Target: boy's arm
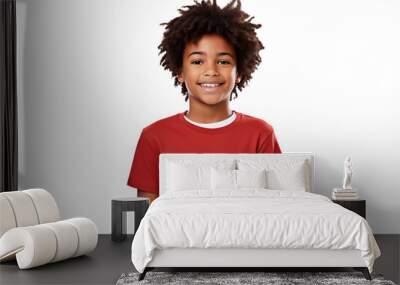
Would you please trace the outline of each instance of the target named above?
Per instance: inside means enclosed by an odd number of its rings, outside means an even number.
[[[152,193],[146,192],[140,189],[137,189],[137,196],[140,197],[144,197],[149,199],[150,201],[150,203],[155,199],[159,196],[158,195],[154,193]]]
[[[147,198],[149,199],[150,203],[158,197],[158,179],[159,175],[158,171],[159,159],[159,154],[160,152],[156,140],[151,138],[145,128],[142,131],[137,144],[130,171],[127,183],[127,185],[137,189],[137,196]]]

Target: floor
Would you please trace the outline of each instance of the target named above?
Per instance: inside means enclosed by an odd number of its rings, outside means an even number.
[[[118,243],[111,241],[110,235],[100,235],[98,245],[95,251],[88,255],[75,258],[27,270],[19,270],[15,261],[0,264],[0,285],[17,284],[115,284],[121,274],[125,272],[135,271],[130,259],[130,249],[132,238],[130,235],[126,241]],[[400,235],[376,235],[375,237],[382,252],[382,256],[375,262],[374,270],[375,272],[384,274],[385,278],[393,281],[399,285],[400,273]]]

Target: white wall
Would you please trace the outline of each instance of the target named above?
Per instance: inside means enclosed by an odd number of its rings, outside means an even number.
[[[161,40],[163,29],[159,24],[177,16],[177,9],[193,1],[153,1],[151,7],[147,1],[68,0],[17,0],[18,34],[18,80],[20,171],[20,188],[42,187],[51,191],[57,200],[63,217],[85,216],[94,220],[101,233],[110,233],[111,201],[112,196],[135,196],[137,192],[126,183],[138,137],[143,127],[158,119],[183,111],[187,106],[178,89],[173,87],[171,76],[160,67],[157,47]],[[255,17],[254,22],[264,24],[258,33],[266,48],[262,53],[263,61],[250,84],[231,105],[234,110],[265,119],[274,126],[283,151],[288,152],[310,151],[316,153],[318,193],[329,195],[332,188],[340,185],[345,155],[353,156],[355,170],[353,182],[367,201],[367,216],[374,233],[400,233],[400,184],[398,172],[400,159],[400,116],[398,111],[400,87],[400,40],[398,34],[400,27],[400,3],[394,0],[382,1],[365,0],[339,1],[260,1],[243,1],[243,9]]]

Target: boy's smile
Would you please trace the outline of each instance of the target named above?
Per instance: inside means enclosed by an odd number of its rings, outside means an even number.
[[[220,103],[223,101],[227,101],[235,85],[241,79],[237,76],[236,59],[234,47],[221,36],[213,34],[202,36],[197,43],[192,42],[187,44],[184,51],[183,58],[182,71],[177,78],[181,83],[185,82],[190,98],[204,104],[213,105]]]

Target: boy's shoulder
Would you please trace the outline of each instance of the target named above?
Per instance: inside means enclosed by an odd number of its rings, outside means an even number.
[[[264,119],[258,118],[257,117],[242,113],[239,113],[242,117],[241,121],[243,126],[253,128],[259,130],[270,132],[273,132],[273,128],[272,125],[265,121]]]
[[[150,124],[143,128],[143,131],[146,132],[150,132],[157,131],[161,129],[164,129],[171,126],[171,124],[177,123],[179,114],[178,112],[177,114],[171,115],[167,117],[160,119]]]

